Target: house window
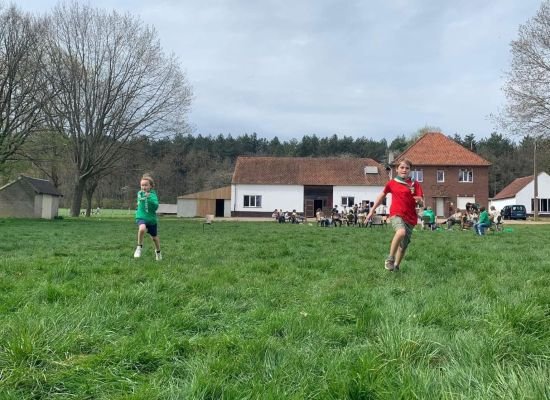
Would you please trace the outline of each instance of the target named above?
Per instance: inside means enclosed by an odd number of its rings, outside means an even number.
[[[473,170],[471,169],[460,169],[459,172],[459,182],[473,182]]]
[[[421,169],[410,170],[410,175],[411,179],[416,181],[419,182],[423,182],[423,170]]]
[[[260,208],[261,206],[262,195],[244,195],[244,207],[249,207]]]
[[[540,200],[540,204],[539,211],[543,212],[547,212],[549,211],[548,207],[549,203],[549,199],[538,199]]]
[[[540,212],[544,212],[545,213],[549,211],[550,201],[550,199],[538,199],[539,203],[539,207],[538,211]],[[531,199],[531,208],[533,211],[534,213],[534,201],[535,200]]]
[[[437,181],[438,183],[442,183],[445,182],[445,171],[443,170],[437,170]]]
[[[341,199],[341,205],[349,207],[354,205],[354,197],[347,196],[343,196]]]

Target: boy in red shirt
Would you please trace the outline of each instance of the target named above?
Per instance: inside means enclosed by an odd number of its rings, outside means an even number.
[[[390,271],[397,270],[398,272],[400,263],[404,256],[411,239],[413,229],[417,223],[416,204],[422,205],[423,191],[420,185],[417,181],[413,181],[409,176],[412,165],[411,161],[406,159],[401,159],[396,168],[397,176],[386,184],[383,190],[377,197],[366,218],[371,219],[376,209],[383,201],[387,194],[392,193],[392,200],[389,215],[395,234],[391,242],[389,255],[385,262],[385,268]]]

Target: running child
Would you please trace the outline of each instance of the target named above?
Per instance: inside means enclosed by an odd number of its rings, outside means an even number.
[[[137,206],[135,215],[135,219],[138,226],[137,246],[134,255],[135,259],[141,257],[144,236],[146,232],[150,235],[155,247],[155,260],[160,261],[162,257],[159,238],[157,232],[157,218],[156,214],[159,204],[158,196],[154,188],[154,179],[148,174],[144,174],[141,179],[140,184],[141,189],[137,195]]]
[[[416,205],[422,205],[423,191],[419,183],[409,177],[412,164],[410,160],[401,159],[396,168],[397,176],[386,184],[383,190],[377,197],[367,216],[367,220],[370,220],[376,209],[383,201],[387,194],[392,194],[392,198],[389,215],[392,226],[395,231],[390,247],[389,255],[385,261],[385,268],[390,271],[398,271],[401,262],[405,254],[411,239],[412,232],[418,220],[416,209]]]

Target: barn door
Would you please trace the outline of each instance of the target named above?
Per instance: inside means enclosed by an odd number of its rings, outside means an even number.
[[[304,206],[305,216],[307,218],[313,218],[315,215],[314,199],[305,199],[305,208]]]

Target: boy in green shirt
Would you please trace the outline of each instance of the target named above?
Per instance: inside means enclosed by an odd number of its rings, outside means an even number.
[[[140,258],[141,254],[145,232],[149,233],[155,246],[155,260],[160,261],[162,257],[159,238],[157,234],[157,218],[156,213],[159,204],[158,197],[154,189],[154,180],[150,175],[144,174],[141,179],[140,184],[141,189],[137,195],[137,206],[135,215],[135,219],[138,226],[138,241],[136,249],[134,253],[134,258]]]
[[[484,229],[490,227],[490,222],[489,215],[484,206],[480,208],[480,213],[478,222],[474,224],[474,227],[477,235],[484,235]]]

